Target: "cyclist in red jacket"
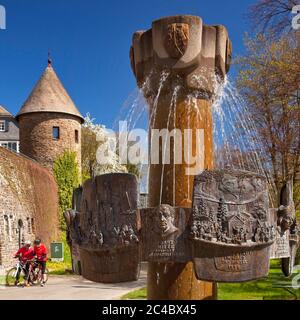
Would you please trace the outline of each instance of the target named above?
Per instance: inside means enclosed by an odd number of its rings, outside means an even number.
[[[26,241],[23,247],[22,247],[16,252],[14,256],[15,258],[19,258],[21,262],[24,266],[25,272],[25,286],[28,286],[28,280],[29,264],[28,262],[33,259],[34,255],[34,250],[31,246],[31,242],[30,241]],[[16,277],[15,285],[18,285],[20,276],[20,271],[22,270],[18,270]]]
[[[42,270],[43,280],[41,283],[42,288],[44,286],[46,281],[45,276],[46,267],[47,257],[47,250],[45,246],[38,237],[34,242],[34,254],[36,258],[37,262],[41,267]]]

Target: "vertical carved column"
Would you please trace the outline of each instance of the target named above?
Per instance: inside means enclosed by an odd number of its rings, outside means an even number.
[[[136,32],[133,37],[133,43],[130,53],[132,67],[139,86],[142,90],[150,108],[150,138],[155,129],[180,130],[180,134],[171,139],[170,146],[170,161],[168,165],[161,162],[166,156],[165,148],[166,144],[161,140],[159,147],[150,139],[150,149],[155,148],[159,149],[160,160],[158,165],[150,163],[149,191],[149,206],[154,207],[164,203],[174,206],[191,207],[194,175],[187,174],[187,169],[193,168],[195,174],[213,167],[213,143],[212,112],[211,107],[215,92],[216,75],[221,79],[228,73],[231,54],[231,45],[226,29],[221,26],[212,27],[203,25],[200,17],[190,16],[173,16],[154,21],[151,30]],[[203,282],[196,279],[192,263],[184,264],[167,264],[149,263],[148,272],[148,299],[182,300],[211,299],[216,298],[216,289],[213,283]],[[187,160],[199,152],[203,153],[203,159],[194,166],[187,165]],[[185,141],[184,134],[185,129],[190,129],[191,137],[190,141]],[[197,129],[202,129],[203,137],[200,143],[196,139]],[[183,150],[178,150],[178,141],[182,141]],[[189,144],[189,155],[184,155],[184,150],[187,150]],[[177,164],[180,157],[184,160],[182,164]]]

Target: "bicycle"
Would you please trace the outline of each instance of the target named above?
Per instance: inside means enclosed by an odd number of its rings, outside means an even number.
[[[25,280],[26,272],[26,266],[27,262],[22,262],[20,258],[15,267],[12,268],[7,272],[6,277],[6,285],[9,286],[17,286],[20,282],[20,278],[23,276],[24,281]]]
[[[28,261],[24,263],[19,258],[19,260],[15,267],[12,268],[7,272],[6,277],[6,285],[9,286],[17,286],[20,282],[20,278],[23,276],[24,281],[28,280],[28,283],[35,284],[40,284],[43,282],[43,278],[42,271],[40,264],[35,260]],[[45,279],[44,284],[48,281],[49,270],[47,268],[45,271]],[[26,263],[30,263],[28,271],[28,278],[26,279]]]
[[[28,281],[33,284],[41,284],[42,282],[47,283],[49,276],[49,271],[46,267],[45,274],[45,278],[43,279],[42,271],[42,267],[41,266],[38,262],[37,260],[33,260],[31,261],[30,261],[28,277]]]

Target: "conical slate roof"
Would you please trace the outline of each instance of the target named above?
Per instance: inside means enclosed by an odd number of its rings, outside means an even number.
[[[8,112],[4,106],[0,105],[0,116],[10,117],[14,117],[13,116],[10,112]]]
[[[62,84],[55,72],[51,64],[49,64],[42,76],[35,86],[31,93],[29,97],[26,101],[17,115],[17,118],[23,114],[39,112],[55,112],[69,114],[74,115],[80,118],[83,123],[83,118],[65,89]]]

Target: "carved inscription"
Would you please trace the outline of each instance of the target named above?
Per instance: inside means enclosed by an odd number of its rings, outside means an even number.
[[[159,242],[157,249],[156,249],[148,255],[150,259],[154,259],[163,257],[168,258],[168,257],[170,258],[174,256],[175,248],[175,240],[166,240]]]
[[[238,253],[231,256],[217,257],[215,259],[215,264],[217,269],[222,271],[231,272],[239,272],[247,270],[249,270],[251,266],[249,263],[253,253],[249,251],[249,252]]]
[[[286,232],[282,233],[279,231],[277,231],[276,235],[276,239],[272,247],[271,259],[272,258],[277,259],[282,258],[286,258],[290,257],[290,253],[289,236],[289,232]]]

